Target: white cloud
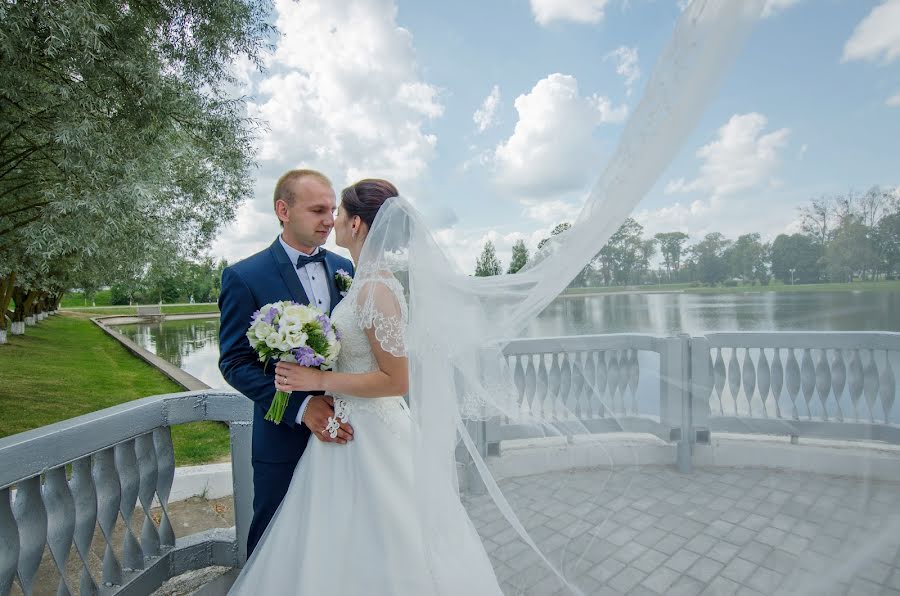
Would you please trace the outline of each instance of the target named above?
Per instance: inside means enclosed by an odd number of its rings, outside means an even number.
[[[533,257],[537,245],[541,239],[549,237],[552,226],[529,233],[513,232],[504,234],[494,230],[475,230],[465,231],[455,227],[446,229],[438,230],[433,233],[435,240],[461,272],[468,274],[474,273],[476,261],[487,241],[494,242],[497,255],[501,262],[504,273],[507,269],[511,260],[512,246],[519,240],[523,240],[529,251],[529,256]]]
[[[599,160],[597,145],[593,135],[594,129],[602,123],[621,122],[627,117],[627,106],[614,107],[609,99],[598,95],[582,96],[579,91],[577,80],[572,76],[555,73],[539,81],[529,93],[521,95],[515,100],[518,120],[512,135],[496,147],[493,158],[497,182],[511,190],[536,196],[569,191],[581,188],[593,174]]]
[[[634,84],[640,77],[641,73],[638,64],[638,49],[635,47],[620,46],[620,47],[606,55],[604,59],[616,58],[617,62],[616,72],[624,78],[628,94],[631,94]]]
[[[443,109],[437,98],[438,90],[418,79],[411,33],[395,24],[396,8],[392,0],[357,0],[345,3],[297,3],[286,0],[278,0],[276,25],[283,34],[269,63],[271,75],[258,85],[263,100],[251,105],[251,114],[264,119],[271,127],[260,141],[260,159],[290,167],[301,163],[316,166],[333,176],[339,185],[365,174],[377,174],[401,183],[417,179],[425,170],[434,153],[437,137],[424,131],[428,121],[441,115]]]
[[[759,232],[765,242],[771,240],[781,233],[793,233],[797,216],[796,202],[751,195],[747,196],[713,198],[706,200],[696,200],[686,204],[680,202],[654,209],[639,209],[632,215],[644,228],[644,237],[650,237],[659,232],[681,231],[690,235],[691,244],[701,239],[708,233],[719,232],[732,240],[743,234]]]
[[[670,181],[666,187],[666,193],[699,191],[717,198],[755,187],[766,181],[771,182],[773,175],[779,164],[780,152],[785,146],[790,131],[786,127],[763,135],[768,120],[758,112],[732,116],[718,131],[717,138],[697,151],[696,156],[702,160],[699,173],[695,179],[687,181],[683,178]]]
[[[886,105],[893,107],[900,107],[900,91],[898,93],[891,97],[886,100]]]
[[[544,27],[554,21],[569,21],[579,23],[598,23],[603,19],[605,10],[608,0],[530,0],[531,8],[536,22]]]
[[[870,12],[857,26],[844,46],[843,61],[860,60],[876,61],[881,60],[885,65],[900,57],[900,0],[886,0]]]
[[[500,91],[499,86],[494,85],[490,93],[483,101],[481,106],[473,115],[473,120],[477,126],[479,132],[483,132],[495,123],[496,112],[500,102]]]
[[[266,57],[267,74],[255,85],[256,98],[247,104],[248,115],[262,120],[269,125],[257,141],[259,168],[254,201],[241,210],[238,223],[223,232],[214,247],[229,259],[246,256],[270,243],[279,230],[270,205],[274,182],[284,170],[300,166],[316,168],[331,177],[337,188],[367,175],[392,179],[405,195],[413,194],[435,156],[437,137],[428,131],[429,122],[443,114],[439,90],[420,78],[411,32],[397,25],[395,0],[349,0],[345,2],[312,3],[275,0],[276,25],[281,33],[274,51]],[[237,64],[236,70],[243,83],[247,76],[247,65]]]
[[[762,16],[765,17],[773,16],[779,12],[788,8],[800,2],[802,0],[767,0],[762,12]]]
[[[530,219],[552,228],[555,225],[566,221],[571,222],[575,220],[580,211],[580,207],[566,201],[560,200],[522,200],[523,215]]]

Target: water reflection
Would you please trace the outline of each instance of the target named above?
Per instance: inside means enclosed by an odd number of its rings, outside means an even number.
[[[769,292],[717,295],[670,293],[644,294],[613,294],[560,298],[547,307],[522,333],[527,337],[603,333],[646,333],[660,335],[675,335],[682,333],[697,335],[720,331],[900,331],[900,292],[780,293]]]
[[[218,370],[218,337],[219,323],[218,319],[195,319],[193,320],[166,320],[158,322],[118,326],[116,329],[139,345],[172,363],[214,388],[230,388]]]
[[[753,293],[716,295],[669,293],[641,294],[613,294],[560,298],[549,305],[523,332],[523,336],[533,337],[607,333],[645,333],[663,336],[685,333],[696,335],[720,331],[870,331],[900,331],[900,292],[880,291],[874,292],[801,293]],[[218,319],[175,320],[117,327],[121,332],[142,346],[171,362],[213,387],[220,388],[228,387],[218,370]],[[656,393],[659,379],[653,380],[654,371],[659,365],[646,360],[646,354],[640,356],[642,392]]]

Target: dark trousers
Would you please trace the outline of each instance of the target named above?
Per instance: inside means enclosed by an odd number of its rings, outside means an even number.
[[[254,461],[253,466],[254,497],[253,504],[253,518],[249,529],[247,549],[248,558],[262,537],[271,520],[285,496],[288,490],[297,462],[270,463]]]

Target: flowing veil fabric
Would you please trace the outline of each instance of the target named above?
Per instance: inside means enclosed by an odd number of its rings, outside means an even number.
[[[625,128],[617,149],[586,200],[574,226],[551,242],[527,268],[517,274],[483,278],[470,277],[457,271],[436,243],[419,213],[403,198],[391,199],[382,207],[370,231],[361,256],[351,297],[369,315],[360,318],[376,329],[377,335],[391,353],[408,353],[410,362],[410,407],[415,425],[413,446],[417,512],[423,524],[427,559],[437,587],[455,585],[446,578],[466,573],[467,555],[460,550],[476,531],[471,523],[462,524],[449,534],[442,518],[459,507],[456,450],[464,445],[505,522],[530,549],[516,556],[527,556],[556,575],[561,586],[580,594],[576,580],[577,565],[568,567],[542,551],[523,526],[515,502],[499,488],[466,425],[496,417],[535,429],[535,435],[568,437],[589,432],[572,411],[523,407],[517,391],[515,375],[503,353],[504,347],[547,307],[590,261],[659,178],[691,132],[713,95],[719,81],[762,11],[763,0],[694,0],[684,11],[646,87],[645,94]],[[391,273],[402,285],[408,298],[408,322],[398,315],[397,305],[379,300],[376,281]],[[824,583],[843,581],[871,559],[862,552],[846,557],[843,569],[822,570],[817,579]],[[897,529],[894,518],[874,536],[873,549],[878,550],[878,539]],[[819,593],[816,583],[793,586],[796,593]],[[584,391],[602,393],[587,377],[579,379]],[[864,483],[860,483],[857,507],[866,508]]]

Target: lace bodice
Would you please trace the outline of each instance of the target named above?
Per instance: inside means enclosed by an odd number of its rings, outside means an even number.
[[[351,295],[343,300],[335,307],[331,317],[333,323],[340,333],[341,350],[334,366],[335,372],[352,373],[366,373],[376,371],[378,366],[367,335],[359,321],[360,314]],[[374,413],[394,431],[400,416],[407,416],[406,404],[402,397],[362,398],[341,394],[335,394],[335,416],[351,422],[353,411],[365,411]]]

